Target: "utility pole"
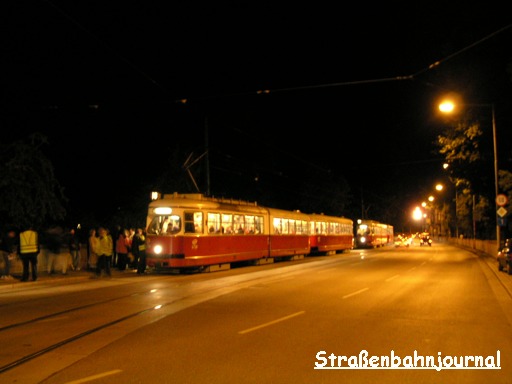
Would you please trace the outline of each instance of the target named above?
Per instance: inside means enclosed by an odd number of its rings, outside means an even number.
[[[211,195],[210,186],[210,170],[209,149],[209,130],[208,119],[206,115],[205,117],[205,150],[206,158],[205,165],[206,171],[205,169],[206,177],[206,194],[208,197]]]

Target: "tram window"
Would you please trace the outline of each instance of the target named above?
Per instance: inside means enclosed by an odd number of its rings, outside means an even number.
[[[361,235],[366,235],[370,234],[370,230],[367,224],[361,224],[358,229],[357,233]]]
[[[220,214],[218,213],[210,213],[210,211],[207,215],[207,221],[208,231],[210,234],[213,233],[219,233],[220,231],[221,226],[220,221]]]
[[[234,223],[234,231],[238,234],[244,234],[245,228],[244,215],[233,215]]]
[[[172,215],[170,218],[170,228],[168,228],[167,232],[170,233],[176,233],[180,231],[181,227],[181,220],[180,216],[176,215]]]
[[[282,219],[281,233],[284,234],[288,234],[289,232],[289,220],[287,219]]]
[[[170,219],[169,217],[165,217],[163,220],[162,224],[161,233],[163,234],[167,233],[168,229],[170,225]]]
[[[202,233],[202,225],[203,213],[201,212],[185,212],[184,217],[185,215],[185,233]]]
[[[325,222],[317,222],[316,227],[316,233],[319,234],[324,235],[327,233],[326,226],[327,228],[327,223]]]
[[[274,233],[276,234],[280,234],[282,231],[282,223],[280,218],[273,218],[273,223]]]
[[[296,220],[296,225],[295,223],[296,229],[296,233],[299,234],[303,234],[307,233],[307,226],[304,226],[304,224],[302,220]]]
[[[160,221],[162,221],[161,229],[158,229],[159,233],[162,234],[172,234],[180,231],[180,217],[177,215],[172,215],[170,216],[162,216],[160,217]]]
[[[307,234],[307,226],[305,222],[301,220],[297,220],[296,223],[296,229],[298,234]]]
[[[255,232],[254,220],[254,216],[250,215],[246,215],[245,217],[246,233],[250,234],[254,234]]]
[[[289,233],[291,234],[295,234],[297,232],[296,227],[296,221],[293,219],[289,219]]]
[[[194,223],[194,216],[193,212],[185,212],[184,216],[185,218],[185,233],[193,233],[195,232]]]
[[[254,220],[255,230],[255,234],[259,234],[264,232],[263,221],[263,217],[261,216],[255,216]]]
[[[195,233],[203,233],[203,213],[201,212],[194,212],[194,223]]]
[[[223,233],[230,234],[233,232],[233,215],[231,214],[222,214],[222,227]]]
[[[155,216],[150,223],[147,228],[147,233],[150,234],[157,234],[159,233],[160,223],[160,216]]]

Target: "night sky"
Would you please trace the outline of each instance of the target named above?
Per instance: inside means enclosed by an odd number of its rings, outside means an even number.
[[[396,2],[374,5],[313,4],[286,6],[263,2],[244,4],[237,2],[137,2],[5,0],[0,4],[2,59],[0,120],[3,140],[13,140],[37,131],[49,136],[48,153],[75,212],[106,212],[128,206],[166,173],[172,163],[179,170],[190,154],[197,159],[205,151],[205,130],[208,126],[211,194],[251,200],[255,198],[273,202],[273,196],[299,193],[304,174],[348,179],[354,198],[351,209],[342,213],[356,220],[364,199],[368,216],[377,215],[387,195],[404,195],[404,205],[429,189],[440,175],[442,161],[433,144],[444,124],[435,113],[436,98],[446,91],[456,90],[474,103],[495,103],[498,129],[500,164],[509,165],[512,115],[512,81],[506,67],[512,59],[512,22],[504,5],[450,5],[427,2]],[[191,168],[204,192],[204,159]]]

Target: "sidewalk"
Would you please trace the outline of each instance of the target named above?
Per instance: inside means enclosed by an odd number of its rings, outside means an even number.
[[[51,267],[55,272],[51,274],[47,272],[50,267],[48,264],[47,252],[43,249],[38,256],[38,278],[36,282],[31,280],[31,272],[27,282],[22,282],[21,279],[23,267],[21,261],[18,257],[14,260],[12,260],[10,270],[12,279],[0,279],[0,289],[19,288],[41,287],[49,284],[62,283],[73,283],[74,281],[88,279],[94,276],[94,269],[87,269],[87,254],[86,247],[82,246],[81,253],[80,270],[73,270],[71,264],[71,257],[70,253],[64,250],[53,259],[53,263]],[[112,277],[131,276],[133,270],[120,271],[112,267]],[[67,265],[65,274],[62,273],[64,263]],[[3,271],[3,259],[0,263],[0,271]]]
[[[11,279],[0,279],[0,291],[12,289],[26,289],[37,288],[57,284],[67,284],[95,278],[95,270],[85,270],[81,269],[80,271],[69,270],[65,275],[60,272],[49,274],[45,271],[38,271],[38,278],[35,282],[31,280],[31,274],[29,277],[29,281],[25,282],[21,282],[21,273],[18,272],[11,275],[14,277]],[[112,278],[121,278],[133,276],[136,276],[136,270],[128,269],[124,271],[120,271],[115,268],[111,269]],[[98,277],[97,279],[108,279],[103,275],[102,277]]]
[[[82,271],[70,271],[65,275],[61,273],[48,274],[47,272],[43,271],[38,271],[38,278],[35,282],[31,280],[31,274],[28,282],[21,282],[21,274],[18,272],[11,275],[13,279],[0,279],[0,289],[5,289],[23,286],[27,286],[28,287],[36,285],[42,285],[50,283],[56,283],[66,281],[70,281],[78,279],[87,279],[92,276],[92,272],[85,270],[86,271],[80,270]]]

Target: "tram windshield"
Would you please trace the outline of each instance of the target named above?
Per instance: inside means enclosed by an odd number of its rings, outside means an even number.
[[[366,235],[370,233],[370,229],[369,229],[368,225],[364,224],[360,224],[357,229],[357,235]]]
[[[158,235],[175,234],[179,232],[181,228],[181,220],[180,216],[176,215],[156,215],[152,220],[147,229],[148,234]]]

